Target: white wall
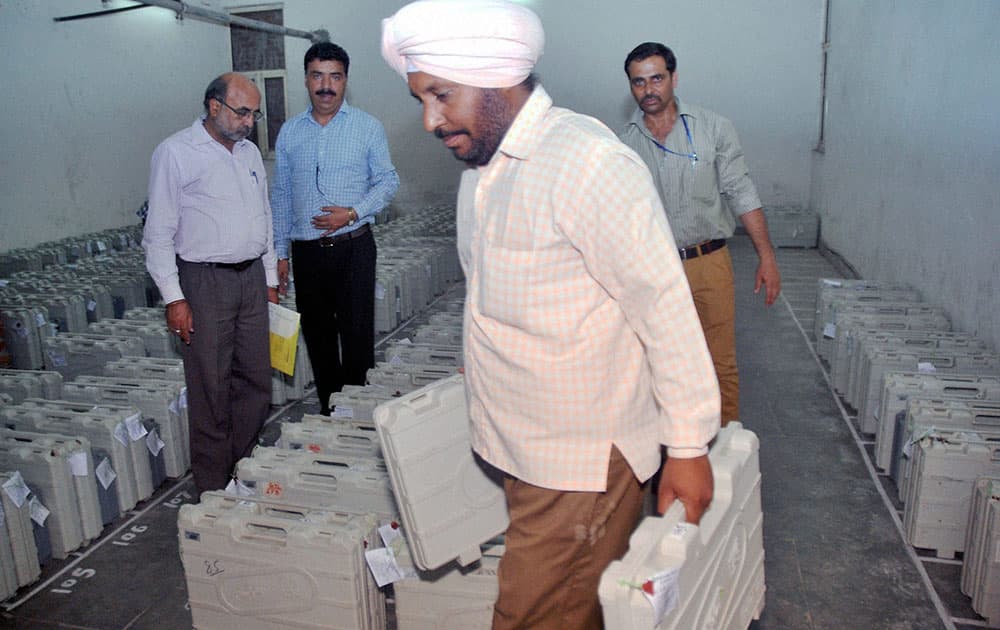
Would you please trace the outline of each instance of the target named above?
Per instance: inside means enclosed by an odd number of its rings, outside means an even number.
[[[993,0],[970,0],[954,3],[888,1],[859,3],[848,0],[832,0],[825,154],[815,156],[812,206],[821,213],[823,241],[846,258],[866,278],[908,282],[924,291],[925,299],[947,305],[956,329],[974,333],[1000,348],[1000,166],[1000,75],[995,67],[1000,51],[995,25],[1000,24],[1000,4]]]
[[[209,80],[232,66],[225,30],[193,20],[176,21],[172,12],[154,7],[104,17],[57,23],[52,18],[101,10],[103,5],[95,0],[5,0],[0,3],[0,48],[4,88],[0,93],[0,147],[0,251],[138,222],[135,212],[146,197],[149,158],[156,145],[169,134],[191,123],[201,111],[201,98]],[[198,4],[218,8],[218,0],[199,0]],[[132,4],[112,1],[108,8]]]
[[[616,2],[580,2],[576,0],[525,0],[542,18],[548,44],[536,72],[556,103],[600,118],[617,132],[634,109],[622,66],[625,56],[636,44],[650,40],[661,41],[672,47],[679,58],[680,96],[715,110],[733,119],[741,136],[753,176],[765,203],[807,204],[809,192],[809,156],[818,134],[822,25],[822,0],[762,0],[752,3],[735,0],[706,0],[698,3],[675,0],[620,0]],[[347,100],[377,116],[386,126],[393,158],[403,180],[394,205],[404,211],[428,204],[453,201],[461,166],[434,138],[422,130],[419,107],[409,95],[403,80],[387,68],[380,55],[380,22],[407,3],[403,0],[376,0],[333,3],[326,0],[290,0],[285,3],[285,24],[302,30],[328,29],[333,41],[345,47],[352,57]],[[297,113],[309,104],[302,83],[301,58],[309,44],[303,40],[285,40],[289,75],[289,113]]]
[[[0,251],[135,222],[134,212],[145,198],[150,153],[163,138],[190,123],[200,112],[200,99],[209,79],[231,68],[228,29],[189,17],[178,22],[171,11],[154,7],[75,22],[55,23],[53,17],[100,10],[106,6],[96,0],[0,0],[0,40],[3,78],[0,171]],[[536,0],[527,2],[541,15],[549,40],[537,73],[558,104],[597,116],[617,131],[633,108],[622,67],[625,54],[639,41],[661,40],[674,48],[680,60],[680,95],[733,118],[741,135],[750,166],[765,203],[807,203],[809,186],[808,153],[815,141],[818,103],[821,0],[707,0],[696,3],[673,0],[625,0],[599,3],[570,0]],[[384,121],[402,184],[394,205],[404,213],[431,204],[452,203],[462,165],[421,127],[420,108],[410,97],[404,82],[387,68],[379,53],[380,21],[405,4],[405,0],[288,0],[283,3],[286,26],[309,31],[323,28],[352,55],[348,100]],[[289,114],[301,112],[307,104],[300,61],[310,42],[287,37]],[[238,0],[195,0],[196,4],[217,9],[262,4]],[[131,5],[123,0],[112,0],[106,8]]]

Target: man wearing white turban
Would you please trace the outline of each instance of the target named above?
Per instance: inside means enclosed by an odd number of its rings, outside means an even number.
[[[719,388],[670,228],[645,164],[599,121],[555,106],[532,72],[545,42],[538,16],[523,6],[499,0],[424,0],[407,5],[383,23],[383,57],[407,81],[412,95],[422,104],[424,126],[471,168],[463,174],[458,200],[458,250],[467,281],[464,334],[465,371],[472,449],[503,472],[510,520],[499,570],[499,596],[494,608],[493,628],[600,628],[603,622],[596,589],[605,566],[625,552],[642,506],[642,484],[658,471],[661,444],[669,451],[659,487],[659,510],[681,499],[689,521],[698,522],[713,493],[707,445],[720,426]]]

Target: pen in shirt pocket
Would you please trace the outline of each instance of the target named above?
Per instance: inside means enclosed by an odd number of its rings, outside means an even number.
[[[259,185],[259,181],[255,170],[251,170],[250,173],[255,182],[255,185]]]

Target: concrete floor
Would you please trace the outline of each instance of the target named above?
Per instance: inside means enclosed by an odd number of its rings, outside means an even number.
[[[893,483],[877,473],[870,463],[871,441],[860,436],[853,419],[833,394],[825,370],[813,353],[812,331],[817,277],[839,277],[836,268],[816,250],[783,249],[778,251],[785,289],[775,306],[765,309],[761,295],[753,295],[754,252],[745,236],[731,240],[737,279],[738,347],[742,383],[741,420],[760,437],[767,595],[763,617],[751,627],[762,630],[843,628],[856,629],[972,628],[985,626],[959,590],[960,561],[941,560],[915,551],[902,541],[899,506],[886,496]],[[39,581],[0,605],[0,628],[157,629],[190,628],[185,582],[178,554],[176,520],[178,505],[195,500],[189,477],[169,482],[123,519],[106,528],[103,537],[62,562],[49,563]],[[312,399],[274,410],[276,421],[319,410]]]

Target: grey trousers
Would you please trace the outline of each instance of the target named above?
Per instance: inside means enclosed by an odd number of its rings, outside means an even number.
[[[243,271],[178,260],[180,285],[192,311],[194,332],[189,345],[182,348],[189,409],[191,465],[194,481],[199,492],[224,488],[230,479],[236,462],[252,452],[258,434],[269,413],[271,398],[271,376],[266,279],[262,263],[259,259]]]

